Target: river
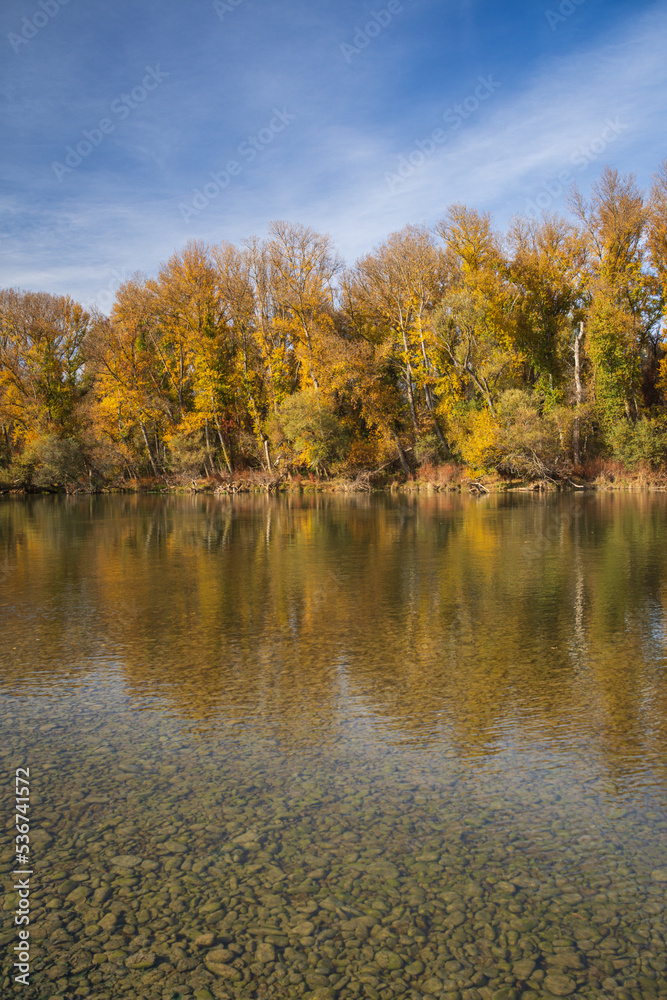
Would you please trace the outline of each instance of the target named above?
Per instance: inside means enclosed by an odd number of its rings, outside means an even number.
[[[204,1000],[242,997],[393,1000],[534,1000],[558,996],[628,1000],[667,996],[665,904],[667,869],[667,497],[588,493],[575,496],[377,496],[20,498],[0,501],[0,751],[7,809],[0,845],[7,886],[15,865],[17,828],[12,819],[15,769],[29,767],[30,973],[24,996]],[[19,930],[7,922],[0,939],[9,957]],[[4,995],[14,994],[10,959],[2,965]],[[17,912],[18,894],[5,896],[6,917]]]

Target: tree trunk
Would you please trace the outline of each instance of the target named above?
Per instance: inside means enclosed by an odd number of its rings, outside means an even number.
[[[226,447],[217,416],[215,418],[215,423],[226,466],[230,475],[233,475],[233,469],[228,452]]]
[[[576,335],[574,343],[574,363],[575,397],[576,409],[573,427],[573,455],[575,465],[579,465],[581,460],[580,439],[580,410],[583,398],[583,393],[581,379],[581,365],[580,354],[581,346],[584,336],[584,323],[580,322],[579,331]]]
[[[144,424],[142,420],[139,420],[140,426],[147,450],[150,461],[154,472],[157,477],[158,475],[158,471],[150,447],[148,438]]]
[[[404,451],[401,445],[398,435],[392,427],[391,432],[397,448],[401,465],[407,477],[409,476],[411,471]]]
[[[208,418],[205,418],[205,431],[206,453],[206,457],[204,463],[204,467],[207,475],[213,476],[215,474],[215,470],[212,455],[209,432],[209,423]]]
[[[444,450],[446,458],[449,458],[451,454],[449,445],[445,438],[441,428],[436,413],[430,388],[427,384],[424,388],[425,392],[425,401],[432,420],[437,437]]]
[[[436,415],[432,410],[431,414],[433,421],[436,434],[444,450],[446,459],[451,457],[451,451],[448,443],[445,438]]]
[[[414,397],[414,388],[412,372],[412,367],[408,357],[406,358],[405,375],[410,411],[415,437],[419,434],[415,400]]]

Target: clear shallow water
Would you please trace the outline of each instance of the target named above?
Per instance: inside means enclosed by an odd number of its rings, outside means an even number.
[[[1,843],[6,872],[13,863],[12,775],[17,766],[31,766],[33,974],[22,996],[197,998],[301,996],[481,1000],[560,996],[637,998],[667,996],[665,902],[667,891],[667,505],[663,497],[589,496],[576,497],[291,499],[165,498],[28,499],[0,504],[0,753],[7,782],[8,823]],[[2,939],[9,953],[17,937],[7,921]]]

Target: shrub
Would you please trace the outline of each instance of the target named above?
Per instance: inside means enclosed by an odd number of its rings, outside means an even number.
[[[87,477],[90,468],[81,441],[74,437],[60,438],[52,434],[47,434],[34,440],[26,446],[21,456],[12,463],[9,472],[10,478],[25,485],[48,486],[60,486],[79,481]]]
[[[541,414],[538,397],[526,391],[515,389],[504,393],[498,402],[498,418],[501,425],[498,446],[498,471],[531,479],[558,475],[567,469],[569,464],[564,449],[564,433],[559,419],[561,415],[557,407]]]
[[[454,445],[464,464],[477,472],[487,471],[495,466],[499,457],[498,449],[500,429],[498,420],[485,408],[460,410],[450,419],[450,427],[453,433]]]
[[[285,437],[289,440],[298,454],[299,460],[313,470],[318,470],[343,457],[346,451],[349,436],[346,428],[325,397],[314,388],[308,388],[287,397],[279,407],[279,413]]]
[[[369,441],[365,441],[355,438],[350,445],[347,457],[347,466],[352,471],[357,471],[376,467],[380,463],[380,459],[377,440],[375,438]]]
[[[419,472],[419,480],[423,482],[432,484],[441,487],[446,487],[455,484],[459,484],[464,477],[465,473],[464,467],[453,463],[449,463],[433,464],[428,462],[421,465]]]
[[[175,473],[185,475],[189,477],[197,477],[203,474],[207,474],[206,462],[208,455],[206,447],[201,438],[201,432],[184,430],[173,434],[168,441],[170,471]]]
[[[432,465],[436,465],[446,457],[443,452],[442,446],[435,432],[421,435],[418,439],[414,448],[414,454],[417,460],[420,465],[428,464]]]
[[[464,463],[475,473],[497,469],[501,474],[524,477],[529,479],[542,478],[546,475],[557,475],[568,468],[564,441],[571,439],[571,418],[564,419],[563,408],[554,407],[547,413],[540,413],[540,398],[525,390],[512,389],[503,393],[498,400],[494,415],[487,408],[458,413],[451,425],[456,428],[456,447]]]
[[[625,419],[617,421],[612,427],[607,436],[613,457],[620,462],[628,469],[633,470],[642,465],[658,468],[667,461],[667,419],[663,417],[645,417],[634,423]]]

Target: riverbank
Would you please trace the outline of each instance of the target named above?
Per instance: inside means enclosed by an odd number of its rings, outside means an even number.
[[[609,491],[652,492],[667,491],[667,470],[646,468],[630,470],[615,462],[599,460],[577,474],[565,475],[559,478],[523,479],[502,476],[495,472],[476,474],[474,470],[449,463],[438,466],[430,465],[418,468],[408,476],[393,470],[363,470],[340,476],[317,476],[313,474],[290,473],[274,474],[247,469],[231,475],[217,475],[201,479],[193,479],[183,476],[146,477],[100,482],[90,480],[48,484],[38,484],[0,481],[0,495],[156,494],[207,494],[230,495],[244,494],[313,493],[469,493],[477,495],[517,492],[575,492],[585,490]]]

